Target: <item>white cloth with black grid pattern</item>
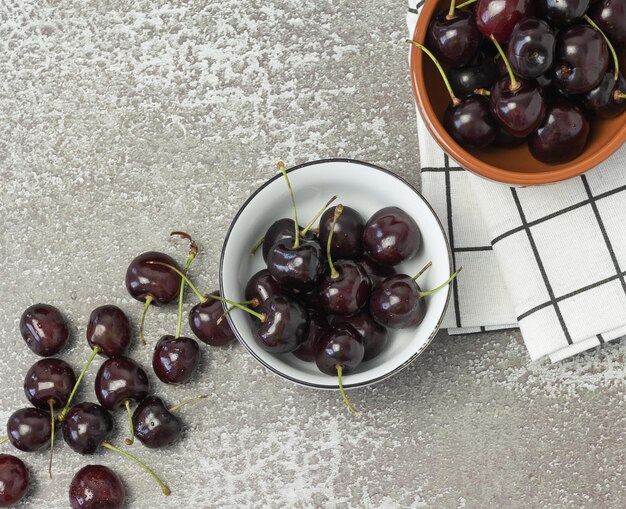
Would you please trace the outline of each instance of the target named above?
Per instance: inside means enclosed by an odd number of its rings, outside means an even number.
[[[422,192],[434,208],[447,231],[453,252],[455,267],[463,266],[464,270],[453,286],[453,298],[443,325],[452,334],[519,327],[532,360],[548,356],[555,362],[626,335],[626,146],[586,175],[565,182],[541,187],[513,188],[479,178],[462,169],[441,150],[425,127],[418,112],[417,119],[422,175]],[[409,0],[408,29],[412,37],[422,1]]]

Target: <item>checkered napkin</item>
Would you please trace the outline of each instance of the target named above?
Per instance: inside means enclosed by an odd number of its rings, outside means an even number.
[[[464,266],[464,271],[453,285],[453,300],[443,324],[451,334],[510,328],[519,326],[532,360],[547,356],[557,361],[626,335],[626,146],[607,161],[585,175],[562,183],[542,187],[513,188],[479,178],[462,169],[441,150],[425,127],[418,112],[417,116],[422,175],[422,192],[432,205],[446,228],[452,249],[455,267]],[[409,0],[408,27],[412,37],[422,1]]]

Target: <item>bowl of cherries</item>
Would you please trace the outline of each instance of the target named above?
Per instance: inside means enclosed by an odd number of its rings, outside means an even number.
[[[411,44],[411,67],[412,81],[419,111],[427,127],[442,148],[463,167],[489,179],[516,185],[546,184],[577,176],[596,166],[626,142],[626,29],[626,0],[435,0],[424,3]]]
[[[450,250],[440,222],[431,207],[411,185],[387,170],[357,161],[336,159],[308,163],[288,169],[278,162],[279,173],[255,191],[236,214],[225,239],[220,264],[220,293],[230,299],[224,303],[225,315],[239,341],[264,367],[289,380],[313,388],[340,389],[347,404],[351,407],[343,389],[362,386],[387,378],[405,367],[423,351],[437,332],[449,301],[449,282],[454,279]]]

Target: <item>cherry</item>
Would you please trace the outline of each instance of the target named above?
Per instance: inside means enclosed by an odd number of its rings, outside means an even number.
[[[583,25],[575,25],[562,29],[557,35],[554,69],[554,83],[563,91],[569,94],[579,94],[584,93],[598,86],[607,70],[609,62],[609,57],[607,45],[601,34],[591,26]]]
[[[331,255],[337,259],[354,259],[363,254],[363,243],[362,239],[365,222],[360,213],[351,207],[343,206],[343,211],[339,218],[335,223],[332,237],[331,250]],[[337,207],[328,208],[322,215],[320,219],[319,232],[319,239],[321,246],[326,246]]]
[[[49,447],[52,435],[51,414],[48,412],[40,409],[28,407],[20,409],[14,412],[9,418],[7,422],[7,433],[9,440],[14,447],[25,452],[33,452]]]
[[[332,240],[334,236],[334,228],[343,211],[343,205],[338,205],[334,211],[334,216],[330,228],[330,233],[327,239],[327,256],[330,269],[323,278],[319,286],[320,301],[325,312],[331,314],[349,315],[356,312],[365,305],[369,296],[371,285],[368,275],[359,264],[351,260],[343,260],[333,264],[331,254]]]
[[[589,0],[535,0],[535,5],[538,15],[557,28],[565,27],[583,16],[589,7]]]
[[[425,297],[445,288],[458,274],[462,269],[457,270],[446,282],[436,288],[429,291],[422,291],[415,280],[431,265],[429,264],[414,277],[403,274],[397,274],[386,279],[378,284],[374,289],[370,298],[369,309],[372,317],[381,325],[395,329],[407,328],[419,325],[424,319],[426,312]]]
[[[386,207],[374,213],[367,222],[364,230],[363,239],[365,252],[375,263],[385,266],[395,266],[413,257],[417,252],[421,244],[421,234],[416,222],[404,211],[397,207]]]
[[[533,14],[533,2],[530,0],[479,0],[476,9],[476,24],[478,29],[486,39],[492,36],[500,43],[504,43],[508,41],[514,27],[518,21]]]
[[[211,298],[206,298],[192,308],[189,314],[189,324],[196,337],[205,343],[211,346],[223,346],[232,342],[236,338],[227,320],[220,320],[224,313],[221,301]],[[208,297],[220,297],[220,293],[214,290]]]
[[[93,310],[90,316],[87,329],[87,342],[93,348],[99,347],[101,354],[105,356],[110,357],[122,355],[129,345],[131,340],[131,327],[130,322],[126,314],[118,307],[114,305],[103,305]]]
[[[66,404],[69,398],[76,381],[76,377],[71,366],[64,361],[59,359],[49,358],[40,360],[31,366],[26,375],[24,383],[24,389],[27,399],[36,407],[42,409],[50,409],[59,408]]]
[[[351,325],[358,333],[364,346],[364,354],[363,361],[369,360],[379,355],[387,344],[388,338],[387,329],[376,322],[366,310],[362,310],[357,313],[349,316],[335,316],[332,321],[332,325],[345,324]]]
[[[474,60],[480,48],[481,42],[481,36],[476,26],[474,13],[470,10],[455,10],[455,0],[452,0],[449,11],[439,11],[432,19],[427,30],[426,41],[427,46],[435,53],[439,60],[450,66],[461,66],[469,64]]]
[[[365,255],[363,255],[356,261],[363,269],[367,274],[370,280],[372,288],[381,280],[391,275],[395,274],[394,268],[380,265],[373,261],[372,259]]]
[[[616,82],[613,72],[607,72],[598,86],[584,94],[581,98],[582,105],[590,112],[601,118],[612,118],[617,116],[626,111],[626,80],[620,72]]]
[[[476,89],[490,89],[495,80],[499,77],[498,68],[492,58],[490,63],[488,58],[483,58],[479,64],[456,68],[449,69],[448,74],[448,78],[455,96],[462,99],[471,98],[474,94]]]
[[[114,422],[110,412],[100,405],[89,402],[85,402],[73,406],[67,413],[62,423],[62,431],[64,439],[71,449],[80,454],[94,454],[105,440],[106,440],[112,435],[114,427]]]
[[[555,34],[545,21],[535,18],[524,18],[516,24],[511,34],[508,46],[508,59],[512,69],[515,74],[525,79],[531,79],[539,77],[551,68],[554,56],[555,46]]]
[[[20,325],[20,331],[23,338],[27,345],[35,354],[45,357],[51,356],[56,354],[64,347],[67,342],[69,335],[68,327],[64,317],[57,308],[47,304],[37,304],[27,308],[21,316]]]
[[[315,361],[318,368],[322,372],[333,376],[337,376],[339,388],[345,403],[348,408],[353,414],[358,415],[359,413],[350,401],[345,392],[342,381],[343,375],[353,370],[362,362],[364,355],[364,346],[361,338],[355,328],[347,324],[334,324],[329,328],[327,341],[323,345],[316,355]]]
[[[25,496],[30,484],[30,475],[28,470],[23,461],[14,456],[5,454],[0,454],[0,507],[10,507],[18,502]]]
[[[622,46],[626,45],[626,23],[623,21],[626,20],[626,0],[603,0],[596,3],[590,10],[590,16],[597,24],[604,33],[615,43]]]
[[[187,382],[193,375],[200,361],[200,349],[198,343],[193,339],[186,337],[175,337],[171,335],[164,335],[156,344],[153,356],[152,365],[156,376],[163,382],[169,384],[181,384]]]
[[[70,505],[72,509],[120,509],[124,507],[125,497],[125,491],[124,486],[120,478],[114,471],[107,467],[102,465],[87,465],[79,470],[74,476],[71,482],[69,490],[69,495]]]
[[[309,319],[309,327],[305,339],[298,349],[293,352],[296,357],[304,361],[309,362],[314,361],[317,353],[321,347],[323,340],[325,342],[328,325],[323,315],[318,312],[311,311],[308,313]]]
[[[544,121],[539,127],[529,138],[529,148],[532,155],[540,161],[551,164],[559,164],[572,160],[582,153],[586,144],[590,128],[589,123],[581,109],[566,99],[555,99],[549,106]]]
[[[282,289],[276,280],[267,269],[262,269],[253,275],[248,282],[244,291],[245,299],[250,302],[252,307],[257,307],[271,296],[278,293],[283,293]]]
[[[296,294],[296,298],[309,313],[318,313],[323,312],[323,308],[320,294],[317,289],[317,288],[309,292],[301,292]]]

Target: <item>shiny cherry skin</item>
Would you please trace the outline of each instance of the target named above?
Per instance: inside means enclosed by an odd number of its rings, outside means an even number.
[[[423,321],[426,311],[425,299],[420,296],[420,289],[416,282],[409,276],[405,274],[397,274],[379,283],[374,289],[370,298],[369,309],[371,316],[380,324],[386,327],[397,329],[412,327],[418,325]]]
[[[327,272],[320,283],[318,290],[323,309],[327,314],[346,315],[355,313],[365,305],[369,296],[371,288],[371,282],[365,270],[357,263],[351,260],[341,260],[333,263],[339,277],[333,279],[329,270]]]
[[[74,476],[71,482],[69,490],[69,495],[70,507],[73,509],[123,509],[125,500],[125,491],[124,486],[120,478],[114,471],[107,467],[102,465],[87,465],[79,470]]]
[[[113,433],[114,425],[114,421],[109,411],[97,404],[89,402],[84,402],[71,407],[62,423],[62,431],[64,439],[67,444],[71,449],[80,454],[87,455],[94,454],[100,447],[103,441],[108,440]]]
[[[566,99],[556,99],[549,106],[544,121],[534,133],[529,137],[528,144],[531,153],[536,159],[549,164],[557,164],[564,163],[573,159],[580,155],[585,148],[590,128],[589,123],[582,109]]]
[[[314,289],[318,283],[324,268],[325,257],[321,247],[316,241],[301,239],[298,248],[294,247],[294,238],[288,238],[277,242],[268,253],[267,262],[268,270],[281,287],[306,292]]]
[[[265,315],[265,320],[261,321],[255,317],[252,317],[256,324],[253,336],[258,343],[264,350],[274,353],[287,353],[295,351],[305,341],[309,324],[308,315],[303,306],[294,299],[286,296],[277,294],[267,299],[257,311]]]
[[[179,268],[175,260],[167,254],[152,251],[143,253],[132,260],[126,272],[126,286],[129,293],[134,299],[144,302],[150,297],[154,304],[160,305],[169,303],[178,297],[181,280],[180,276],[168,267],[146,263],[150,261],[164,263]]]
[[[376,263],[385,266],[395,266],[413,257],[419,249],[421,244],[421,233],[414,219],[403,210],[397,207],[386,207],[374,213],[367,222],[364,230],[363,241],[365,253]]]
[[[193,339],[186,337],[182,337],[176,338],[171,335],[164,335],[157,343],[154,350],[152,362],[153,369],[157,377],[163,382],[169,384],[181,384],[186,382],[191,379],[200,361],[200,349],[198,343]]]
[[[381,280],[396,273],[394,267],[383,266],[376,263],[370,257],[363,255],[356,261],[364,270],[367,274],[370,280],[372,288]]]
[[[251,307],[255,307],[261,304],[272,295],[279,293],[283,291],[276,280],[267,269],[262,269],[253,275],[247,283],[244,292],[246,302],[247,301],[256,300],[256,306],[251,304]]]
[[[313,362],[317,353],[321,347],[324,340],[325,340],[328,327],[328,323],[322,314],[317,312],[309,312],[309,325],[305,340],[298,349],[293,352],[296,357],[307,362]]]
[[[264,261],[267,261],[267,257],[271,248],[278,242],[282,240],[291,239],[295,238],[295,223],[293,219],[283,218],[274,222],[268,229],[264,237],[262,248],[262,253]],[[315,240],[315,235],[309,230],[302,238],[309,240]],[[300,230],[303,230],[300,225]]]
[[[511,34],[507,50],[508,54],[508,59],[515,75],[525,79],[534,79],[544,74],[551,68],[554,57],[556,39],[554,33],[548,23],[537,18],[525,18],[516,24]]]
[[[445,129],[460,146],[470,149],[486,147],[492,143],[496,136],[496,131],[497,125],[490,112],[489,101],[485,98],[481,96],[474,96],[462,100],[459,105],[450,104],[447,108],[444,114],[443,123]]]
[[[350,325],[346,324],[334,324],[329,329],[327,339],[317,354],[315,359],[318,369],[322,372],[329,375],[337,375],[337,366],[342,365],[344,374],[353,370],[363,361],[365,348],[362,341],[356,329]]]
[[[580,101],[585,109],[601,118],[613,118],[623,113],[626,109],[626,99],[618,95],[620,91],[626,93],[626,80],[620,71],[617,82],[614,79],[614,75],[613,71],[609,71],[604,75],[603,79],[599,85],[581,96]]]
[[[22,460],[14,456],[6,454],[0,454],[0,507],[9,507],[16,504],[25,496],[30,484],[30,475],[28,470]]]
[[[382,352],[386,345],[388,340],[388,333],[386,328],[379,324],[374,320],[366,309],[364,309],[357,313],[349,316],[335,316],[332,321],[332,325],[339,324],[349,324],[358,332],[364,346],[364,355],[363,360],[364,362],[377,356]]]
[[[492,64],[484,63],[449,69],[447,74],[448,79],[457,98],[464,99],[474,97],[476,89],[483,89],[490,90],[492,85],[499,77],[497,65],[492,60]]]
[[[152,396],[147,398],[138,405],[134,412],[132,417],[135,436],[142,444],[149,448],[159,448],[167,446],[178,440],[182,432],[182,424],[179,418],[171,412],[170,412],[161,399],[155,396]]]
[[[24,383],[24,390],[27,398],[35,407],[46,410],[50,408],[50,402],[52,402],[54,408],[61,408],[67,403],[76,381],[75,373],[69,364],[62,360],[53,358],[47,358],[40,360],[30,367],[26,375]]]
[[[533,12],[533,0],[479,0],[476,9],[476,24],[478,29],[487,40],[492,34],[499,43],[507,43],[514,27],[522,18],[532,16]]]
[[[362,239],[365,221],[359,212],[352,208],[347,206],[343,206],[343,210],[335,224],[333,235],[331,241],[331,255],[333,259],[354,259],[363,254],[363,243]],[[323,249],[326,250],[327,243],[334,217],[336,207],[331,207],[322,214],[319,225],[319,242]]]
[[[34,452],[49,447],[51,438],[51,416],[49,412],[39,409],[30,407],[20,409],[14,412],[9,418],[7,422],[7,433],[9,440],[14,447],[25,452]]]
[[[626,45],[626,0],[602,0],[592,7],[590,11],[590,16],[607,36],[612,43],[623,46]]]
[[[96,376],[95,387],[96,396],[100,404],[108,410],[113,410],[123,406],[127,400],[133,400],[139,402],[147,397],[150,390],[148,378],[146,372],[132,359],[125,357],[114,357],[106,360],[101,366]]]
[[[536,14],[545,20],[553,26],[559,28],[566,26],[579,19],[587,12],[590,3],[589,0],[535,0],[535,4]]]
[[[224,346],[232,342],[236,338],[229,324],[227,319],[223,319],[219,324],[217,322],[224,313],[222,302],[209,298],[209,299],[196,305],[190,310],[189,317],[189,324],[191,329],[197,338],[206,344],[212,346]],[[219,291],[215,291],[208,295],[221,296]]]
[[[490,108],[493,116],[507,132],[516,137],[526,137],[538,127],[545,115],[545,101],[543,91],[535,81],[518,80],[519,88],[512,90],[509,77],[505,76],[496,82],[492,88],[490,99]]]
[[[88,343],[92,348],[99,347],[101,354],[107,357],[119,356],[123,354],[130,344],[132,334],[130,321],[124,311],[114,305],[103,305],[93,310],[90,316],[86,334]]]
[[[428,28],[426,38],[426,45],[435,55],[439,61],[450,66],[462,66],[470,64],[476,56],[481,46],[482,38],[476,26],[474,13],[470,10],[457,9],[452,18],[448,19],[448,9],[437,12],[432,19]]]
[[[513,148],[518,146],[522,144],[526,141],[526,138],[522,138],[516,137],[507,132],[501,125],[497,125],[497,130],[496,137],[493,143],[494,146],[504,148]]]
[[[48,357],[56,354],[66,345],[69,335],[68,326],[64,317],[58,309],[48,304],[38,304],[28,307],[21,316],[20,325],[20,331],[23,338],[29,348],[36,354],[43,357]]]
[[[553,71],[555,85],[564,92],[568,94],[582,94],[596,87],[602,80],[608,68],[609,62],[609,55],[607,46],[601,34],[589,25],[573,25],[562,30],[557,34],[557,38]]]

